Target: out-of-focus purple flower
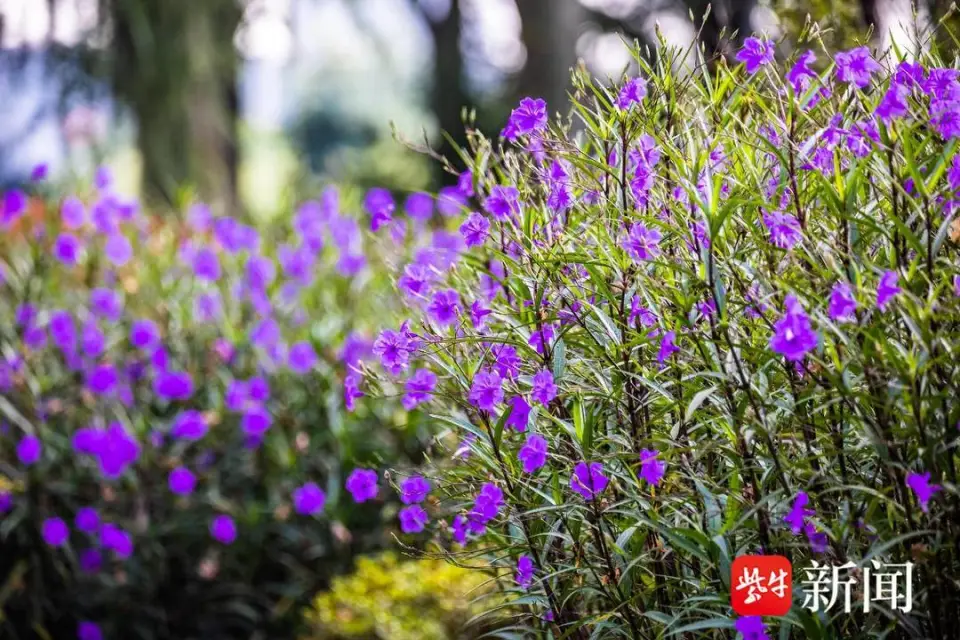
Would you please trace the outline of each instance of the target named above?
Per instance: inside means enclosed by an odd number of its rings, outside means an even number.
[[[767,40],[763,40],[755,37],[748,37],[744,42],[743,46],[736,56],[737,60],[744,63],[747,73],[752,75],[758,71],[761,66],[768,64],[773,61],[775,52],[773,43]]]
[[[4,193],[3,199],[0,203],[0,223],[7,224],[11,222],[21,215],[26,211],[28,200],[27,195],[22,191],[18,189],[14,189]]]
[[[516,187],[511,186],[495,185],[491,190],[490,195],[484,200],[484,209],[498,221],[504,221],[519,215],[520,211],[519,192]]]
[[[117,232],[110,235],[105,242],[105,254],[110,262],[117,267],[127,264],[133,256],[133,248],[129,240],[122,234]]]
[[[395,209],[395,202],[389,190],[377,187],[369,190],[366,195],[364,201],[364,207],[371,217],[370,227],[375,233],[378,229],[392,220],[392,215]]]
[[[496,344],[491,349],[491,354],[495,360],[494,368],[502,378],[509,379],[514,378],[519,375],[521,362],[516,350],[513,346],[505,344]]]
[[[171,492],[177,495],[184,496],[190,495],[194,492],[196,484],[196,478],[195,474],[185,467],[177,467],[171,471],[168,477],[168,486]]]
[[[467,208],[468,197],[457,187],[451,186],[440,188],[437,198],[437,209],[440,214],[445,217],[452,217],[458,215]]]
[[[515,578],[518,586],[525,590],[529,588],[533,584],[535,569],[533,561],[528,555],[524,554],[518,558],[516,575]]]
[[[89,391],[97,395],[109,395],[115,390],[119,381],[119,375],[115,366],[111,364],[102,364],[95,367],[87,373],[86,380],[86,385]]]
[[[69,536],[69,528],[62,518],[52,517],[45,520],[42,525],[41,533],[46,544],[52,547],[60,547],[67,543]]]
[[[345,487],[352,495],[354,502],[359,504],[376,498],[378,494],[378,477],[376,471],[368,469],[358,468],[352,471],[347,478],[345,483]]]
[[[324,510],[326,501],[326,493],[315,483],[309,482],[297,488],[292,493],[292,501],[296,512],[301,515],[318,515]]]
[[[809,317],[795,296],[791,294],[785,298],[785,314],[774,324],[774,335],[770,338],[769,346],[773,351],[782,355],[789,361],[800,361],[817,346],[817,334],[813,328]]]
[[[863,89],[869,85],[873,74],[881,70],[881,66],[872,56],[869,49],[864,45],[847,51],[837,53],[835,57],[836,67],[835,71],[837,80],[851,84]]]
[[[881,277],[877,287],[877,306],[881,311],[885,311],[888,305],[893,298],[900,294],[902,290],[898,285],[899,274],[894,271],[887,271]]]
[[[170,434],[173,438],[180,440],[193,441],[202,439],[206,434],[208,430],[208,426],[202,414],[198,410],[189,409],[179,413],[172,423]]]
[[[431,489],[430,483],[421,476],[412,476],[402,482],[400,487],[401,501],[406,505],[421,503],[426,499]]]
[[[658,364],[662,365],[675,353],[679,352],[681,350],[675,345],[676,331],[670,331],[665,333],[661,339],[657,358]]]
[[[545,100],[526,97],[521,100],[519,105],[512,111],[502,135],[508,140],[512,140],[519,136],[534,134],[541,132],[547,125],[548,118]]]
[[[814,515],[815,511],[806,507],[809,503],[809,497],[806,492],[800,491],[797,495],[788,514],[784,516],[784,520],[790,527],[793,534],[799,534],[804,527],[805,519]]]
[[[251,290],[261,292],[266,291],[267,287],[273,282],[276,276],[276,268],[274,262],[269,258],[264,256],[252,255],[248,260],[245,269],[245,281]]]
[[[0,515],[3,515],[7,513],[12,509],[13,505],[13,497],[11,493],[7,491],[0,491]]]
[[[437,378],[435,374],[428,369],[422,368],[415,371],[411,377],[406,381],[405,388],[406,394],[403,396],[402,403],[405,409],[412,410],[421,403],[430,401],[433,397],[433,392],[437,383]]]
[[[431,284],[436,277],[436,274],[428,266],[417,263],[411,263],[405,266],[403,274],[398,279],[397,286],[407,296],[417,298],[423,298],[428,294]]]
[[[832,321],[839,322],[853,322],[856,318],[855,312],[857,305],[851,286],[846,281],[839,281],[834,286],[830,294],[828,313]]]
[[[241,428],[247,437],[259,439],[271,428],[273,421],[271,414],[264,407],[257,405],[246,408],[241,418]]]
[[[574,471],[571,476],[570,485],[571,490],[580,495],[585,499],[591,499],[601,494],[605,489],[608,484],[609,480],[603,473],[603,465],[598,462],[586,463],[588,462],[580,462],[575,465]]]
[[[531,434],[526,440],[524,444],[518,452],[517,456],[525,473],[534,473],[546,463],[548,447],[547,440],[542,436],[535,434]]]
[[[17,457],[21,464],[25,466],[31,466],[40,460],[42,454],[43,448],[42,444],[39,438],[34,435],[25,435],[18,443],[16,450]]]
[[[149,350],[158,346],[160,340],[159,329],[154,321],[147,319],[135,320],[131,325],[130,334],[130,341],[133,346],[142,350]]]
[[[406,198],[405,205],[405,210],[408,216],[413,219],[422,222],[429,220],[432,216],[434,208],[433,198],[428,193],[416,192],[411,194]]]
[[[483,244],[489,236],[490,222],[481,213],[473,212],[460,227],[460,233],[463,237],[467,247],[479,246]]]
[[[236,540],[237,534],[237,529],[235,521],[229,515],[223,514],[219,514],[212,519],[209,528],[211,536],[218,542],[225,545],[230,545]]]
[[[69,229],[76,229],[80,227],[85,223],[86,213],[83,202],[78,198],[74,196],[70,196],[65,199],[61,206],[61,218],[64,228]]]
[[[960,297],[960,275],[955,275],[953,279],[953,284],[955,296]]]
[[[662,238],[661,233],[655,229],[651,229],[640,223],[636,223],[631,226],[627,236],[623,241],[622,246],[635,261],[647,261],[653,259],[660,254],[659,243]]]
[[[427,311],[430,317],[441,327],[446,327],[451,325],[457,320],[461,307],[459,294],[453,289],[446,289],[434,293],[428,306]]]
[[[209,207],[205,204],[201,202],[192,203],[187,212],[187,221],[191,229],[198,233],[207,233],[212,227],[213,219],[213,215]]]
[[[117,525],[110,523],[105,523],[101,529],[100,536],[101,546],[105,549],[113,552],[116,557],[120,559],[125,559],[131,556],[134,548],[132,536],[126,531]]]
[[[221,273],[221,266],[216,252],[211,247],[203,246],[197,249],[192,257],[192,268],[196,277],[201,280],[213,282],[219,280]]]
[[[488,482],[483,485],[475,500],[471,515],[476,517],[480,522],[484,523],[488,522],[497,516],[503,503],[503,493],[501,489],[494,484]]]
[[[629,80],[621,89],[618,95],[617,102],[618,108],[622,110],[629,110],[634,104],[640,104],[647,95],[647,83],[645,79],[641,77],[634,77]]]
[[[112,322],[119,321],[123,311],[123,303],[119,295],[113,290],[101,287],[95,289],[91,292],[90,299],[91,310],[94,315]]]
[[[492,412],[497,404],[502,402],[504,394],[502,387],[502,380],[499,374],[494,371],[488,370],[483,370],[478,372],[474,378],[469,395],[469,399],[472,404],[478,408],[485,411]]]
[[[821,554],[827,551],[829,538],[826,533],[818,531],[816,525],[812,522],[808,522],[804,527],[804,532],[807,537],[812,553]]]
[[[81,569],[84,573],[91,574],[99,572],[102,567],[103,561],[103,556],[99,549],[92,548],[81,551],[79,555],[79,564]]]
[[[764,624],[760,616],[746,616],[738,618],[735,622],[735,630],[743,636],[743,640],[771,640],[766,632]]]
[[[914,492],[921,509],[925,514],[928,510],[928,504],[933,495],[941,489],[941,486],[936,484],[930,484],[931,475],[929,472],[923,473],[914,473],[912,472],[907,474],[905,481],[906,486]]]
[[[476,329],[482,329],[485,324],[485,318],[492,313],[492,310],[485,306],[481,300],[476,300],[471,304],[470,313],[472,326]]]
[[[99,462],[101,472],[104,477],[112,480],[120,477],[125,471],[130,466],[138,459],[140,452],[140,447],[136,440],[129,435],[121,423],[115,422],[106,430],[100,433],[95,444],[95,454]]]
[[[515,395],[510,400],[510,415],[505,424],[509,427],[514,429],[518,432],[522,433],[526,431],[531,411],[531,407],[527,402],[524,397],[520,395]]]
[[[553,374],[548,369],[544,369],[534,375],[532,382],[533,388],[531,394],[533,400],[545,406],[546,406],[557,396],[558,390],[554,382]]]
[[[167,371],[160,371],[156,376],[154,380],[153,387],[154,393],[158,396],[168,401],[183,400],[189,399],[192,395],[194,390],[192,377],[187,372]]]
[[[458,514],[454,518],[451,523],[452,536],[455,542],[461,546],[465,545],[467,541],[468,521],[466,517]]]
[[[666,472],[666,463],[658,459],[659,452],[651,449],[643,449],[640,453],[640,462],[641,466],[639,475],[647,482],[656,487]]]
[[[343,387],[343,393],[345,409],[350,413],[356,408],[356,400],[364,396],[363,392],[359,387],[361,377],[357,374],[352,374],[345,377]]]
[[[100,528],[100,516],[96,509],[89,507],[83,507],[77,511],[74,522],[77,530],[90,535],[98,533]]]
[[[78,624],[77,631],[77,640],[103,640],[103,635],[99,626],[95,623],[88,621],[82,621]]]
[[[295,343],[290,348],[288,354],[288,367],[295,373],[302,375],[309,373],[317,364],[318,359],[313,347],[309,342],[304,341]]]
[[[409,534],[419,533],[423,531],[428,521],[428,516],[425,510],[419,505],[413,504],[400,509],[398,516],[400,523],[401,529],[404,533]]]
[[[794,216],[779,211],[763,212],[762,219],[770,234],[770,241],[773,245],[783,249],[790,250],[802,237],[800,227],[797,220]]]
[[[73,266],[78,262],[80,250],[80,244],[76,237],[67,233],[63,233],[58,236],[53,248],[53,252],[58,261],[68,266]]]

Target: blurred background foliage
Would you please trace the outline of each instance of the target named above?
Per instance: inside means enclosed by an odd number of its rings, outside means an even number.
[[[331,181],[348,186],[347,201],[355,208],[361,188],[384,185],[398,194],[439,187],[452,178],[439,164],[394,141],[394,133],[414,145],[427,143],[444,156],[464,140],[463,119],[466,107],[474,110],[473,126],[494,136],[520,95],[544,96],[553,112],[565,112],[570,67],[580,62],[601,79],[636,72],[626,42],[640,41],[654,57],[659,43],[702,47],[708,59],[731,54],[741,39],[756,29],[783,40],[778,53],[785,58],[800,46],[840,48],[870,40],[885,48],[890,25],[908,22],[952,61],[958,22],[954,5],[944,0],[864,0],[857,2],[819,0],[500,0],[0,0],[0,188],[25,182],[36,163],[48,163],[57,190],[79,189],[102,161],[113,166],[121,191],[139,195],[149,210],[175,220],[194,198],[208,202],[215,212],[255,220],[262,228],[285,222],[300,198],[318,194],[320,185]],[[290,631],[305,599],[352,566],[354,556],[386,544],[378,514],[342,505],[331,527],[313,531],[309,540],[282,518],[281,475],[241,483],[249,501],[251,534],[230,563],[219,563],[213,583],[190,563],[204,554],[208,535],[203,522],[179,521],[176,544],[189,551],[183,559],[146,553],[146,564],[107,578],[116,584],[98,597],[130,605],[155,602],[157,611],[183,607],[185,627],[170,627],[171,638],[229,630],[235,620],[273,621],[272,633]],[[354,575],[334,581],[334,589],[314,601],[309,638],[331,637],[334,620],[342,637],[446,637],[472,614],[469,577],[433,560],[410,564],[388,554],[360,562]],[[390,410],[374,413],[367,407],[347,419],[330,399],[337,382],[331,374],[318,390],[291,389],[282,401],[310,424],[309,441],[331,461],[364,447],[387,467],[421,456],[427,426]],[[25,514],[22,527],[4,523],[4,553],[0,559],[0,595],[7,621],[35,619],[23,572],[34,571],[43,578],[30,584],[53,611],[84,590],[47,557],[37,543],[35,515]],[[375,325],[383,281],[359,292],[344,283],[323,288],[306,308],[323,328],[319,342],[335,344],[349,331]],[[146,281],[134,297],[147,306],[160,295]],[[160,529],[155,548],[172,548]],[[269,547],[271,566],[257,562]],[[917,35],[908,31],[898,42],[907,44]],[[135,515],[136,503],[117,507]],[[225,460],[244,453],[224,449]],[[428,616],[437,628],[421,626]],[[104,603],[84,602],[93,611]],[[257,591],[236,592],[256,583]]]

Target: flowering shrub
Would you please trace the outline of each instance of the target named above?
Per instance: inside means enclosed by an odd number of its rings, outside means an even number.
[[[419,457],[428,442],[422,423],[405,417],[393,404],[364,402],[358,364],[370,350],[371,322],[387,308],[381,295],[389,281],[363,263],[391,253],[367,244],[356,221],[341,211],[335,190],[301,206],[289,223],[258,230],[231,218],[213,216],[202,204],[192,207],[185,222],[151,217],[112,190],[108,173],[101,171],[91,192],[47,206],[17,190],[4,194],[0,212],[0,584],[4,584],[0,636],[9,637],[101,638],[250,637],[255,630],[275,638],[291,634],[304,605],[334,574],[346,570],[356,552],[382,547],[390,538],[380,513],[400,508],[378,485],[381,465]],[[347,478],[364,476],[362,497]]]
[[[735,62],[676,76],[667,55],[619,88],[603,87],[585,75],[575,76],[574,113],[578,126],[550,119],[543,100],[523,99],[497,142],[471,132],[457,194],[462,253],[449,256],[421,250],[399,266],[397,285],[408,311],[400,328],[386,328],[375,341],[381,394],[402,396],[449,429],[442,439],[451,451],[428,468],[431,494],[407,532],[434,537],[456,558],[482,555],[522,613],[516,623],[554,637],[774,637],[844,638],[884,635],[897,625],[903,634],[949,639],[959,622],[960,520],[956,481],[958,420],[955,343],[960,310],[959,231],[953,218],[960,188],[960,73],[931,60],[882,66],[864,46],[829,59],[808,50],[781,68],[769,42],[750,38]],[[901,602],[816,613],[801,579],[812,563],[851,566],[853,575],[873,561],[915,562],[911,608]],[[779,553],[791,558],[796,576],[793,609],[777,621],[735,616],[730,609],[730,561],[748,553]]]

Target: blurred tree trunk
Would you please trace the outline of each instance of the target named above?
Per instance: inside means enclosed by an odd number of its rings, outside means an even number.
[[[131,111],[137,122],[139,147],[143,163],[143,188],[145,199],[174,204],[179,189],[185,186],[195,186],[200,197],[222,212],[236,213],[239,208],[237,190],[238,139],[237,132],[237,76],[239,61],[232,39],[243,15],[237,0],[103,0],[112,42],[108,75],[116,95]]]
[[[861,0],[865,22],[874,27],[874,37],[878,50],[884,54],[892,53],[891,49],[895,44],[907,57],[914,58],[926,47],[926,41],[932,31],[928,6],[924,0]]]
[[[450,0],[450,7],[445,16],[428,16],[434,43],[435,55],[431,105],[440,127],[441,135],[437,151],[456,165],[458,161],[452,147],[443,135],[444,131],[461,147],[466,146],[466,135],[461,115],[463,109],[468,103],[465,87],[463,57],[460,45],[462,15],[459,0]],[[437,184],[452,184],[457,178],[444,171],[442,166],[437,162]]]
[[[576,0],[516,0],[522,21],[522,36],[527,55],[526,63],[520,75],[518,90],[524,96],[542,98],[547,102],[549,113],[568,112],[568,93],[571,69],[577,62],[576,46],[582,24],[586,16],[583,6]]]

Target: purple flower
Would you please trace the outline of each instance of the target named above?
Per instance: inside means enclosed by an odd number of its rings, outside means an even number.
[[[79,555],[79,564],[82,571],[89,574],[97,573],[102,568],[103,557],[101,552],[97,549],[84,549]]]
[[[825,553],[828,547],[828,536],[823,532],[818,531],[815,524],[809,521],[804,527],[804,532],[811,547],[811,551],[818,554]]]
[[[493,311],[486,307],[481,300],[475,300],[471,305],[470,312],[472,325],[476,329],[482,329],[485,323],[485,317],[493,312]]]
[[[437,377],[433,372],[427,369],[417,369],[407,381],[405,385],[406,393],[402,399],[402,403],[405,409],[411,410],[421,403],[430,401],[433,397],[433,392],[437,383]]]
[[[839,81],[855,85],[860,88],[864,88],[869,85],[872,75],[882,69],[881,65],[874,60],[867,46],[861,46],[848,51],[837,53],[835,57],[836,68],[835,73]]]
[[[473,212],[461,226],[459,230],[467,247],[479,246],[483,244],[489,235],[490,223],[481,213]]]
[[[25,466],[31,466],[40,460],[43,448],[40,439],[33,435],[25,435],[19,442],[16,448],[16,454],[20,462]]]
[[[531,434],[518,452],[517,456],[525,473],[534,473],[546,463],[548,447],[548,441],[543,437],[536,434]]]
[[[506,138],[512,140],[519,136],[528,135],[538,133],[546,128],[548,118],[545,100],[526,97],[521,100],[519,105],[512,112],[502,135]]]
[[[0,515],[4,515],[12,509],[13,505],[13,498],[10,492],[4,491],[0,491]]]
[[[794,216],[777,211],[769,213],[763,212],[762,219],[770,234],[770,241],[773,245],[783,249],[790,250],[802,237],[798,221]]]
[[[514,378],[519,375],[520,369],[521,361],[514,347],[506,344],[498,344],[491,348],[491,353],[495,359],[495,363],[494,367],[498,374],[503,378]]]
[[[418,533],[423,531],[428,520],[428,516],[425,510],[419,504],[414,504],[403,508],[399,511],[398,515],[401,525],[401,529],[404,533],[409,534]]]
[[[530,556],[523,554],[518,559],[516,576],[515,578],[518,585],[525,590],[531,586],[534,580],[535,567],[533,561]]]
[[[736,56],[737,61],[745,63],[747,73],[752,75],[758,71],[761,66],[768,64],[773,61],[775,50],[772,42],[754,37],[748,37],[744,42],[743,46]]]
[[[630,227],[629,233],[623,242],[622,246],[635,261],[647,261],[653,259],[660,254],[659,243],[662,237],[661,233],[655,229],[650,229],[641,223],[636,223]]]
[[[899,275],[894,271],[887,271],[881,277],[877,287],[877,305],[881,311],[885,311],[890,301],[903,290],[897,286]]]
[[[364,207],[371,216],[371,230],[375,232],[381,227],[391,221],[395,206],[394,200],[389,190],[382,188],[372,188],[367,193],[364,200]]]
[[[221,269],[219,259],[217,254],[212,248],[204,246],[197,249],[192,258],[192,266],[194,274],[198,279],[211,282],[216,282],[221,277]]]
[[[225,545],[230,545],[236,540],[237,534],[237,528],[234,520],[229,515],[221,514],[214,517],[211,522],[209,528],[211,536],[218,542]]]
[[[675,331],[670,331],[665,333],[661,339],[657,360],[660,365],[663,366],[667,360],[675,353],[681,350],[675,345],[676,333]]]
[[[816,54],[812,51],[808,50],[799,56],[795,63],[787,73],[786,78],[792,86],[795,93],[800,93],[806,91],[812,80],[818,77],[817,73],[810,67],[816,60]]]
[[[411,355],[414,349],[410,341],[403,333],[391,330],[384,330],[373,344],[372,350],[374,354],[380,357],[381,363],[385,370],[393,375],[397,375],[406,369]]]
[[[252,440],[259,440],[272,427],[272,416],[263,406],[255,405],[246,409],[241,418],[241,428],[246,436]]]
[[[94,534],[98,532],[100,527],[100,516],[96,509],[89,507],[83,507],[76,512],[75,519],[75,526],[78,531],[89,534]]]
[[[104,288],[98,288],[91,292],[90,299],[91,309],[94,315],[112,322],[119,320],[123,311],[123,304],[118,294],[110,289]]]
[[[130,341],[133,346],[139,349],[146,350],[150,350],[158,346],[160,340],[159,329],[153,321],[147,319],[135,320],[131,325],[130,334]]]
[[[356,400],[364,396],[364,393],[360,390],[359,385],[361,379],[359,375],[348,375],[344,381],[343,390],[344,404],[345,408],[348,412],[352,412],[356,406]]]
[[[118,559],[127,559],[132,555],[134,548],[132,536],[126,531],[117,525],[110,523],[103,524],[100,534],[100,543],[104,549],[112,551]]]
[[[931,475],[929,472],[920,474],[911,472],[907,474],[905,481],[906,486],[912,490],[915,494],[921,509],[925,514],[928,510],[928,504],[933,495],[941,489],[940,485],[930,484]]]
[[[478,408],[485,411],[492,412],[497,404],[503,400],[504,393],[502,387],[502,380],[500,375],[494,371],[486,370],[482,370],[475,375],[469,394],[469,401]]]
[[[77,640],[103,640],[103,635],[101,629],[97,624],[89,621],[82,621],[78,624],[77,631]]]
[[[457,190],[464,196],[468,198],[474,196],[473,179],[473,173],[469,170],[465,170],[459,174],[457,184]]]
[[[61,206],[61,218],[64,228],[71,229],[75,229],[80,227],[84,224],[86,214],[83,202],[78,198],[74,196],[70,196],[65,199]]]
[[[619,109],[624,110],[628,110],[635,104],[640,104],[647,95],[647,81],[639,76],[631,79],[621,88],[616,103]]]
[[[519,192],[516,187],[497,185],[491,189],[490,195],[484,200],[484,209],[498,221],[505,221],[520,214]]]
[[[422,222],[429,220],[433,213],[434,206],[433,199],[429,194],[421,192],[416,192],[411,194],[406,198],[405,205],[405,210],[408,216],[413,219]]]
[[[908,112],[907,98],[909,91],[906,87],[896,84],[891,84],[888,90],[877,106],[874,114],[887,124],[895,119],[904,117]]]
[[[187,372],[164,371],[159,372],[154,380],[153,387],[154,393],[158,396],[169,401],[189,399],[193,393],[193,382],[191,376]]]
[[[953,283],[955,296],[960,297],[960,275],[955,275],[953,279]]]
[[[171,428],[170,435],[177,440],[195,441],[202,439],[206,434],[208,430],[208,426],[202,414],[198,411],[190,409],[180,412],[173,422]]]
[[[586,463],[588,462],[579,462],[575,466],[570,482],[570,488],[585,499],[590,499],[601,494],[605,489],[608,484],[609,480],[603,473],[603,465],[598,462]]]
[[[140,452],[140,447],[136,440],[129,435],[121,423],[115,422],[106,430],[99,433],[94,445],[94,453],[99,462],[101,472],[104,477],[112,480],[120,477],[130,465],[138,459]]]
[[[301,515],[319,515],[324,509],[326,501],[326,493],[315,483],[309,482],[297,488],[292,493],[292,499],[294,507],[297,513]]]
[[[557,396],[558,389],[554,382],[554,378],[552,374],[549,370],[543,369],[534,376],[532,381],[533,387],[531,394],[532,399],[546,406]]]
[[[475,516],[480,522],[485,523],[491,520],[497,516],[503,503],[503,491],[493,483],[485,483],[482,487],[475,500],[474,506],[471,512],[471,516]]]
[[[378,479],[376,471],[368,469],[358,468],[352,471],[345,482],[345,487],[351,494],[355,502],[359,504],[376,498],[378,493]]]
[[[665,474],[666,470],[666,463],[657,459],[659,452],[655,450],[647,449],[643,449],[640,453],[640,460],[641,466],[639,475],[647,482],[656,487]]]
[[[47,518],[43,523],[41,532],[44,540],[50,547],[61,547],[66,543],[69,537],[69,529],[66,523],[61,518],[55,517]]]
[[[177,495],[184,496],[192,494],[196,485],[196,478],[195,474],[185,467],[177,467],[171,471],[168,477],[168,486],[171,492]]]
[[[105,243],[105,255],[112,264],[119,267],[128,263],[133,256],[133,249],[129,240],[122,233],[113,233],[107,239]]]
[[[431,486],[427,480],[420,476],[412,476],[401,483],[401,501],[407,505],[420,503],[424,501],[429,493]]]
[[[814,515],[814,510],[806,508],[809,502],[809,497],[806,492],[800,491],[795,498],[790,511],[784,518],[784,522],[790,525],[791,531],[794,535],[799,534],[804,527],[805,519]]]
[[[631,307],[628,322],[631,326],[635,326],[638,319],[642,327],[651,327],[655,325],[657,320],[652,311],[641,306],[641,299],[639,295],[633,295],[631,302]]]
[[[541,329],[533,331],[527,343],[533,347],[538,354],[542,354],[549,349],[550,343],[554,336],[554,327],[550,324],[544,324]]]
[[[449,217],[458,215],[467,207],[467,197],[456,187],[448,186],[440,189],[437,198],[437,209],[442,216]]]
[[[505,424],[509,427],[514,429],[518,432],[522,433],[526,431],[531,411],[531,407],[527,402],[523,396],[517,395],[510,398],[510,414]]]
[[[312,346],[309,342],[303,341],[292,344],[288,353],[288,366],[295,374],[304,375],[308,373],[313,369],[317,362],[317,356]]]
[[[765,630],[764,624],[760,616],[746,616],[738,618],[735,622],[735,630],[743,636],[743,640],[770,640]]]
[[[63,233],[58,236],[53,248],[54,256],[62,263],[68,266],[72,266],[76,264],[79,258],[80,244],[76,237],[70,234]]]
[[[791,294],[786,297],[785,304],[785,314],[774,324],[774,335],[770,338],[769,346],[773,351],[782,355],[789,361],[800,361],[817,346],[817,335],[812,327],[810,319],[795,296]]]
[[[945,100],[931,103],[930,110],[930,124],[945,141],[955,137],[960,137],[960,100]]]
[[[452,289],[446,289],[434,293],[427,309],[429,316],[441,327],[447,327],[455,322],[461,309],[459,293]]]
[[[850,322],[856,319],[855,313],[857,306],[851,286],[846,281],[839,281],[834,286],[830,294],[828,313],[832,321],[839,322]]]
[[[25,193],[18,188],[5,192],[2,202],[0,202],[0,223],[5,224],[11,222],[22,214],[26,209],[28,203],[28,199]]]

